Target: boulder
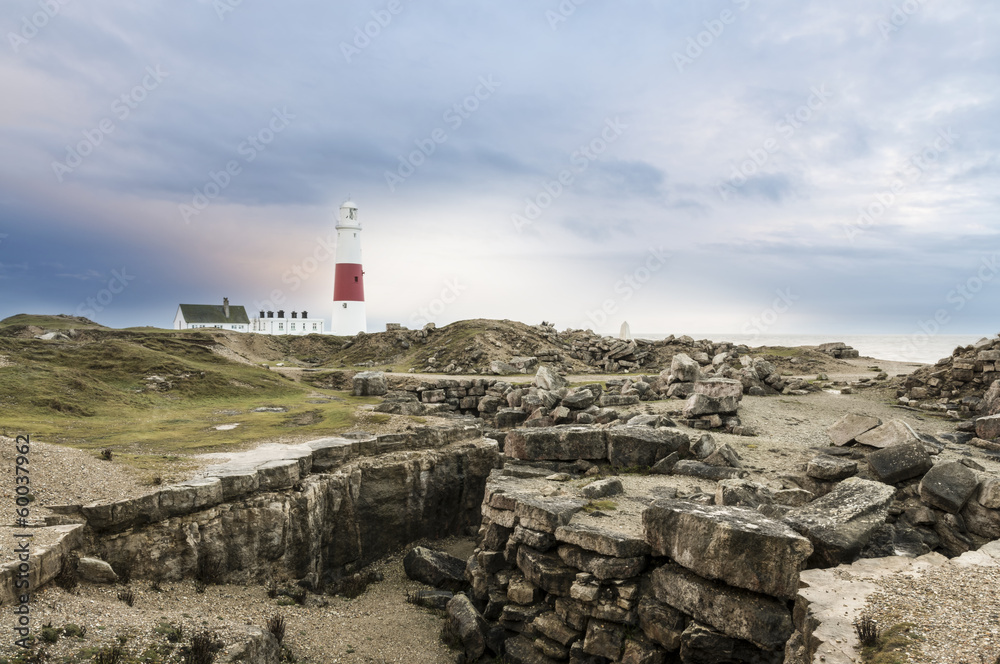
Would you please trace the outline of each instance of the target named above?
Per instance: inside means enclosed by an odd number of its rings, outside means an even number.
[[[465,574],[466,562],[445,552],[435,551],[418,545],[408,552],[403,559],[404,571],[409,579],[425,583],[436,588],[441,588],[455,592],[464,589],[467,585]]]
[[[504,443],[505,454],[512,458],[526,460],[575,460],[579,459],[600,460],[607,458],[606,432],[602,429],[582,426],[572,427],[540,427],[512,430],[506,437]]]
[[[919,494],[922,501],[929,505],[950,513],[958,513],[973,494],[979,483],[977,475],[973,470],[958,462],[946,462],[934,465],[923,477],[919,485]]]
[[[991,477],[982,481],[977,500],[981,506],[991,509],[1000,509],[1000,478]]]
[[[619,660],[625,640],[624,627],[613,622],[591,619],[588,624],[583,644],[583,651],[588,654],[613,660]]]
[[[476,662],[486,652],[486,641],[488,630],[488,624],[467,596],[462,593],[453,597],[446,605],[449,618],[455,631],[462,641],[467,662]]]
[[[882,421],[876,417],[858,414],[847,414],[827,430],[832,442],[838,446],[843,446],[855,441],[857,437],[881,425]]]
[[[695,394],[700,394],[715,398],[734,398],[737,402],[742,399],[743,391],[743,386],[740,381],[732,379],[715,377],[696,382],[693,389]]]
[[[659,500],[643,511],[642,519],[646,540],[651,546],[653,555],[667,556],[706,579],[717,579],[729,585],[785,599],[792,599],[797,592],[799,573],[814,550],[809,541],[783,523],[766,517],[752,509],[701,504],[679,500]]]
[[[82,580],[94,583],[116,583],[119,576],[115,573],[110,564],[96,557],[80,557],[77,564],[77,574]]]
[[[732,413],[737,411],[738,405],[738,400],[734,397],[713,397],[695,392],[686,401],[683,410],[683,417],[688,418],[696,417],[702,415]]]
[[[894,445],[878,450],[870,454],[867,459],[868,464],[873,474],[878,480],[887,484],[895,484],[922,475],[932,467],[933,463],[923,444],[919,442],[913,442]]]
[[[811,567],[831,567],[843,563],[849,563],[856,559],[874,532],[885,523],[888,513],[888,507],[894,497],[895,489],[883,483],[855,478],[850,478],[840,483],[829,493],[788,513],[783,519],[786,524],[809,539],[815,549],[807,564]]]
[[[592,391],[587,389],[576,389],[565,396],[561,401],[561,405],[572,410],[583,410],[589,407],[595,403],[596,397]]]
[[[728,443],[725,443],[718,447],[714,452],[704,459],[705,464],[722,467],[741,468],[743,467],[738,454]]]
[[[678,353],[674,355],[671,363],[670,374],[673,378],[673,382],[696,382],[701,376],[700,365],[688,355],[684,353]]]
[[[545,365],[540,365],[537,371],[533,383],[538,388],[549,391],[556,391],[569,385],[568,381],[556,372]]]
[[[597,579],[603,581],[611,579],[629,579],[643,572],[646,567],[647,557],[641,556],[622,558],[602,555],[582,549],[573,545],[564,544],[559,547],[558,552],[560,559],[572,568],[578,569],[593,575]]]
[[[430,609],[441,610],[446,610],[448,602],[455,596],[452,592],[439,590],[419,590],[407,594],[407,600],[415,605]]]
[[[623,493],[624,489],[621,480],[617,478],[607,478],[592,482],[583,487],[580,491],[581,495],[589,499],[593,499],[607,497]]]
[[[611,427],[607,432],[607,445],[608,459],[613,467],[649,467],[673,452],[686,453],[689,443],[689,437],[679,430],[665,427],[657,428],[638,426]]]
[[[674,464],[671,472],[676,475],[682,475],[717,481],[727,479],[743,478],[749,475],[747,471],[735,468],[714,466],[709,464],[691,460],[680,460]]]
[[[990,540],[1000,539],[1000,510],[984,508],[977,500],[969,500],[963,508],[960,514],[969,532]]]
[[[783,648],[793,631],[792,615],[784,602],[775,598],[728,586],[718,582],[707,580],[677,565],[667,564],[653,571],[650,579],[656,599],[667,604],[730,637],[748,641],[766,650],[776,651]]]
[[[710,434],[705,433],[701,435],[697,440],[692,441],[690,450],[694,457],[700,460],[704,460],[716,451],[717,447],[714,437]]]
[[[387,394],[388,390],[387,382],[383,372],[373,371],[365,371],[354,375],[352,379],[352,392],[354,396],[382,396]]]
[[[900,420],[891,420],[890,422],[883,424],[857,436],[855,439],[858,443],[878,448],[884,448],[896,445],[913,442],[918,440],[911,430]]]
[[[539,552],[526,546],[519,546],[517,553],[517,565],[527,581],[547,592],[563,597],[569,597],[571,587],[578,571],[566,565],[556,556]]]
[[[527,418],[529,414],[518,408],[501,408],[496,415],[496,426],[499,428],[510,428],[520,426]]]
[[[806,473],[809,477],[825,481],[838,481],[854,475],[857,471],[857,462],[847,459],[843,459],[827,455],[821,455],[811,459],[808,463]]]
[[[977,418],[975,422],[976,430],[976,434],[978,438],[989,440],[1000,438],[1000,414]]]
[[[772,492],[765,486],[748,480],[736,479],[719,480],[716,488],[715,501],[716,505],[745,507],[754,509],[763,504],[770,504],[774,502]]]

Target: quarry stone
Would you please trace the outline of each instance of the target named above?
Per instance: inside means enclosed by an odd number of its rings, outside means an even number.
[[[706,579],[717,579],[729,585],[785,599],[793,598],[797,591],[799,574],[813,550],[810,541],[785,524],[767,517],[752,509],[701,504],[680,500],[658,500],[644,511],[642,517],[646,540],[650,543],[653,555],[667,556]]]
[[[843,446],[855,441],[857,437],[881,425],[882,421],[878,417],[858,414],[847,414],[827,430],[829,436],[834,445]]]
[[[947,462],[934,465],[923,477],[919,485],[919,496],[926,504],[951,513],[958,513],[973,494],[979,483],[977,475],[973,470],[958,462]]]
[[[884,448],[907,443],[918,442],[915,436],[905,424],[899,420],[891,420],[890,422],[883,424],[855,437],[857,443],[879,448]]]
[[[915,441],[914,442],[898,444],[878,450],[870,454],[867,458],[868,465],[873,474],[878,480],[887,484],[895,484],[912,478],[921,476],[931,468],[933,464],[922,443]]]

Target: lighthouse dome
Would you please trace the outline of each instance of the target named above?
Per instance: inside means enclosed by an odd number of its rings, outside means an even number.
[[[341,205],[341,208],[350,208],[357,209],[357,205],[352,201],[348,200]]]

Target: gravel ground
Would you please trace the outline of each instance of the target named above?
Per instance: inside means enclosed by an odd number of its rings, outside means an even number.
[[[943,565],[915,575],[900,574],[876,581],[880,589],[869,597],[865,612],[877,618],[882,628],[902,623],[914,623],[913,632],[919,639],[909,651],[913,661],[922,664],[992,664],[1000,659],[1000,567],[988,567]]]

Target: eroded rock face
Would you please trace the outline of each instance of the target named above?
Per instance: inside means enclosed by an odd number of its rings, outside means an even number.
[[[417,539],[464,533],[478,524],[486,477],[501,461],[494,441],[479,441],[425,452],[364,459],[344,466],[334,473],[301,478],[301,490],[263,492],[116,534],[105,535],[97,541],[97,554],[114,564],[130,559],[135,575],[174,580],[192,576],[206,562],[225,570],[225,582],[262,581],[276,564],[297,579],[310,579],[319,588],[341,576],[346,566],[362,566]]]
[[[751,509],[698,504],[679,500],[657,501],[643,512],[643,526],[654,555],[668,556],[685,567],[708,579],[718,579],[730,585],[789,600],[797,593],[799,573],[814,550],[809,540],[779,521],[770,519]]]
[[[895,488],[882,483],[856,478],[849,478],[841,483],[830,493],[790,512],[783,519],[789,526],[809,539],[815,549],[808,561],[809,567],[831,567],[843,563],[849,563],[856,559],[875,531],[884,524],[888,515],[888,507],[895,493]]]

